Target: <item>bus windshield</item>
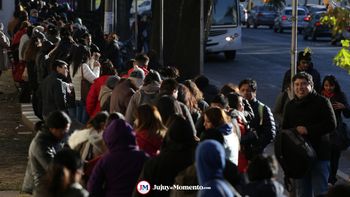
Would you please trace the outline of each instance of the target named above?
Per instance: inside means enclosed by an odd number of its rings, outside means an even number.
[[[218,26],[224,25],[237,26],[238,22],[238,9],[237,0],[214,0],[213,3],[212,23],[212,25],[220,25]]]

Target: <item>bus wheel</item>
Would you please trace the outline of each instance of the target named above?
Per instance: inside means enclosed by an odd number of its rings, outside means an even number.
[[[234,60],[236,56],[236,51],[234,50],[232,51],[225,51],[224,54],[226,59],[230,60]]]

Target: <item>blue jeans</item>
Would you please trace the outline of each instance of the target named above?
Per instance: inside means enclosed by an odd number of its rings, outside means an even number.
[[[75,110],[76,114],[75,116],[76,120],[85,125],[88,122],[89,118],[89,117],[86,110],[86,106],[85,102],[81,101],[76,101],[76,106]]]
[[[328,190],[328,179],[330,172],[330,161],[328,160],[319,160],[314,162],[314,164],[311,170],[302,178],[295,181],[296,185],[296,196],[301,197],[311,197],[326,194]]]

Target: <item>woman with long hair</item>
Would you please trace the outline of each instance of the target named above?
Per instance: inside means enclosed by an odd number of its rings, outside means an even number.
[[[191,115],[192,119],[195,125],[200,116],[201,116],[201,111],[198,106],[197,100],[196,99],[189,89],[188,87],[183,84],[179,84],[178,91],[178,96],[177,100],[185,104],[188,108]]]
[[[204,99],[203,94],[194,81],[190,80],[185,80],[183,84],[187,87],[195,98],[196,98],[197,104],[200,110],[203,111],[209,107],[209,105]]]
[[[229,116],[225,113],[223,109],[216,107],[211,107],[204,112],[204,126],[206,130],[215,128],[219,130],[220,132],[224,137],[224,146],[226,154],[226,158],[228,159],[236,165],[238,165],[238,156],[240,147],[239,136],[236,125],[233,125],[233,124]]]
[[[139,148],[148,154],[152,157],[157,155],[158,151],[159,151],[164,137],[166,132],[166,128],[163,123],[159,112],[157,108],[148,104],[144,104],[137,108],[136,117],[135,129],[136,133],[136,141]]]
[[[350,118],[350,108],[348,104],[347,99],[345,95],[341,90],[340,86],[335,76],[331,75],[327,75],[323,80],[321,88],[321,94],[330,100],[336,116],[337,122],[338,127],[342,125],[343,123],[342,117],[341,114],[343,114],[345,118]],[[336,175],[338,168],[339,160],[341,153],[342,149],[338,148],[336,143],[331,143],[331,158],[330,165],[331,169],[329,178],[328,182],[333,185],[334,185],[337,180]]]
[[[77,47],[73,54],[73,58],[72,63],[70,67],[70,71],[72,82],[74,86],[76,105],[76,116],[75,118],[79,121],[84,124],[88,121],[88,115],[86,111],[86,98],[88,93],[88,89],[90,89],[90,85],[100,76],[100,63],[96,60],[94,56],[91,56],[90,50],[86,47],[81,45],[81,46]]]

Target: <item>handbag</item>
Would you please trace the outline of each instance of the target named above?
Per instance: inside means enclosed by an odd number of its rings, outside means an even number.
[[[339,150],[343,150],[347,149],[350,145],[350,131],[346,123],[342,122],[340,123],[339,123],[337,127],[330,135],[331,145],[335,147]]]
[[[81,65],[81,72],[82,76],[81,83],[81,101],[86,101],[87,96],[91,86],[91,83],[87,80],[85,79],[83,73],[83,69]]]
[[[276,158],[280,164],[283,170],[286,177],[297,179],[302,178],[311,168],[314,162],[317,158],[315,150],[313,148],[305,138],[300,135],[297,131],[293,129],[294,130],[283,130],[278,133],[275,139],[274,147]]]

